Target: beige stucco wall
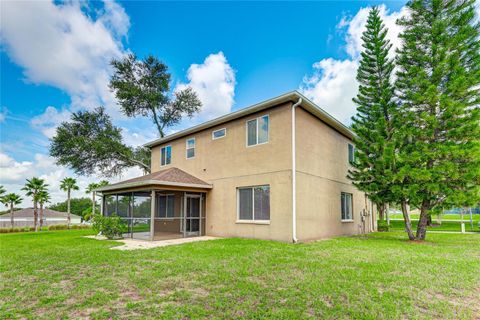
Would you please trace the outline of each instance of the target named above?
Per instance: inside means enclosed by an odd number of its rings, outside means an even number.
[[[232,236],[290,241],[292,237],[291,222],[291,139],[291,103],[273,108],[232,121],[219,126],[184,137],[165,144],[172,146],[172,160],[169,166],[160,166],[160,150],[163,145],[152,148],[152,172],[171,167],[177,167],[213,185],[213,189],[208,191],[206,199],[206,234],[216,236]],[[261,185],[270,184],[270,225],[237,223],[237,187]],[[269,113],[269,143],[247,147],[246,142],[246,121],[261,116]],[[186,159],[186,140],[194,136],[196,140],[195,159]],[[212,140],[212,131],[222,128],[227,128],[226,137],[216,140]]]
[[[297,107],[296,116],[296,143],[297,189],[297,238],[301,241],[324,238],[341,235],[359,234],[359,227],[361,223],[360,212],[365,206],[364,194],[355,188],[346,176],[349,168],[348,157],[348,147],[349,139],[331,128],[303,109]],[[341,222],[341,192],[353,193],[353,222]],[[368,218],[366,230],[369,230],[370,220]]]

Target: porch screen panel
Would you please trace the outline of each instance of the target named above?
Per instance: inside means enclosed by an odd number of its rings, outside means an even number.
[[[174,217],[174,208],[175,196],[173,195],[168,195],[167,198],[167,214],[166,212],[167,217]]]
[[[125,217],[125,218],[130,216],[130,212],[131,196],[129,195],[118,195],[118,201],[117,210],[116,214],[121,217]]]
[[[116,210],[116,196],[109,195],[104,197],[104,207],[105,205],[104,214],[107,216],[111,216]]]
[[[242,220],[252,220],[253,218],[253,198],[252,189],[250,188],[246,188],[244,189],[240,189],[238,190],[239,194],[239,219]]]
[[[270,220],[270,190],[269,186],[254,187],[254,210],[255,220]]]
[[[136,218],[150,218],[151,216],[151,197],[147,194],[149,193],[135,193],[134,195],[133,208],[133,217]]]

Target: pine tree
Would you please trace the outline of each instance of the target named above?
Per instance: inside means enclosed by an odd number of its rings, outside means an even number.
[[[359,83],[359,93],[353,100],[357,105],[357,114],[352,118],[353,122],[352,127],[357,136],[354,140],[356,148],[356,160],[352,163],[353,169],[349,173],[349,177],[358,188],[366,193],[371,200],[376,204],[380,214],[380,219],[383,219],[386,205],[391,199],[390,187],[394,152],[393,138],[394,118],[396,106],[393,101],[394,91],[391,81],[391,75],[394,67],[393,60],[389,58],[389,51],[392,46],[387,38],[388,29],[384,26],[377,7],[373,7],[370,11],[366,25],[366,29],[362,34],[363,50],[357,74],[357,79]]]
[[[480,173],[480,27],[475,21],[474,1],[416,0],[408,3],[409,15],[397,22],[405,28],[400,37],[404,43],[398,53],[396,91],[399,99],[402,124],[398,131],[402,133],[404,138],[398,152],[397,163],[399,170],[395,180],[400,182],[403,194],[408,196],[410,203],[420,208],[420,216],[416,236],[420,240],[425,240],[427,223],[431,213],[445,205],[464,204],[466,200],[474,202],[479,197]]]

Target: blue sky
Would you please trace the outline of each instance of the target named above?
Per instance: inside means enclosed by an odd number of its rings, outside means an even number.
[[[46,179],[51,186],[55,200],[63,200],[63,195],[58,189],[58,180],[72,173],[67,169],[56,166],[48,154],[48,141],[58,124],[68,118],[71,112],[105,105],[117,124],[123,128],[126,141],[132,144],[141,144],[156,137],[154,128],[148,119],[126,119],[120,112],[107,86],[110,72],[107,61],[132,51],[140,57],[153,53],[168,65],[172,74],[172,88],[189,85],[198,90],[204,103],[203,112],[196,118],[183,123],[175,130],[275,96],[291,90],[299,90],[346,124],[356,109],[350,100],[356,92],[355,72],[361,44],[360,37],[369,7],[373,4],[380,5],[386,25],[392,29],[390,37],[394,45],[398,42],[395,21],[403,12],[404,1],[386,2],[358,1],[284,2],[197,2],[124,1],[118,2],[69,3],[31,2],[2,2],[0,38],[1,43],[0,104],[0,183],[17,192],[26,179],[36,174]],[[83,187],[96,177],[77,177]],[[125,174],[124,178],[139,173],[133,170]]]

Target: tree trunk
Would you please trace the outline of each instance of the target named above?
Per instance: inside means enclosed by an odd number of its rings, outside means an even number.
[[[379,220],[383,221],[385,217],[385,204],[383,203],[377,203],[377,209],[379,213]]]
[[[420,216],[417,228],[416,237],[417,240],[425,240],[427,227],[428,223],[428,218],[429,202],[427,201],[423,201],[420,210]]]
[[[70,215],[70,189],[68,189],[67,194],[67,215],[68,225],[68,229],[70,229],[70,224],[71,220]]]
[[[42,230],[43,224],[43,203],[40,203],[40,231]]]
[[[92,218],[95,214],[95,209],[96,203],[95,199],[96,193],[95,191],[92,191]]]
[[[11,221],[11,227],[13,230],[14,226],[14,210],[13,203],[10,203],[10,207]]]
[[[37,201],[34,201],[34,229],[36,233],[38,230],[38,206]]]
[[[411,224],[410,215],[408,205],[406,201],[402,201],[401,206],[404,220],[405,224],[405,229],[408,235],[410,241],[411,240],[415,240],[415,236],[414,236]]]

